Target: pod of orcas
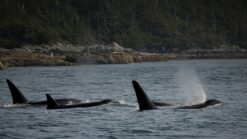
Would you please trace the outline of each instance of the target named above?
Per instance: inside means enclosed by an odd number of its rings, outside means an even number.
[[[77,108],[81,107],[81,108],[98,106],[110,103],[114,101],[115,100],[109,99],[105,99],[98,101],[83,103],[80,100],[76,99],[67,98],[59,99],[54,99],[48,94],[46,94],[46,100],[36,101],[29,101],[16,86],[13,82],[8,79],[6,79],[8,86],[12,96],[13,104],[27,104],[35,106],[39,106],[46,105],[48,110],[49,109],[62,109]],[[167,103],[151,101],[148,96],[140,85],[137,81],[133,80],[132,83],[136,96],[139,108],[139,111],[148,110],[153,110],[158,109],[159,106],[174,106],[172,105]],[[219,104],[221,104],[222,103],[218,100],[214,99],[209,99],[205,101],[205,102],[197,104],[185,106],[176,107],[175,109],[200,109]]]
[[[39,105],[46,105],[47,103],[47,101],[46,100],[36,101],[29,101],[16,86],[13,82],[8,79],[6,79],[7,85],[8,83],[9,90],[10,90],[13,102],[13,104],[22,104]],[[64,98],[62,99],[56,99],[56,102],[61,105],[74,104],[80,103],[81,101],[77,99],[74,99]]]
[[[59,99],[54,99],[48,94],[46,94],[46,96],[47,100],[35,101],[28,101],[24,95],[22,93],[15,85],[13,82],[8,79],[6,81],[7,83],[12,96],[13,104],[27,104],[35,106],[47,105],[47,109],[64,109],[68,108],[85,107],[90,107],[97,106],[109,103],[113,100],[107,99],[100,101],[90,102],[86,103],[82,103],[80,100],[76,99],[67,98]]]

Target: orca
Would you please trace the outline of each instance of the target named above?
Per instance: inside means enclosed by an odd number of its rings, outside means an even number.
[[[175,109],[200,109],[205,108],[211,106],[218,105],[216,104],[221,104],[221,102],[219,100],[215,99],[209,99],[205,101],[205,102],[197,104],[185,106],[178,107]]]
[[[137,81],[133,80],[132,83],[134,88],[138,103],[139,107],[140,112],[141,111],[146,110],[152,110],[157,109],[157,108],[153,102],[151,101],[150,100],[145,92],[142,88]]]
[[[12,96],[13,104],[22,104],[39,105],[46,105],[47,103],[47,101],[46,100],[40,101],[28,101],[27,99],[22,93],[14,84],[13,82],[8,79],[6,79],[6,81],[7,83]],[[56,99],[56,102],[62,105],[72,104],[76,104],[81,102],[80,100],[74,99]]]
[[[90,102],[84,103],[80,103],[68,105],[64,105],[60,104],[55,100],[48,94],[46,94],[47,102],[47,109],[65,109],[72,108],[87,107],[92,107],[102,105],[107,104],[111,102],[113,101],[109,99],[105,99],[101,101]]]
[[[158,102],[150,101],[147,95],[137,81],[133,80],[132,83],[136,93],[137,101],[138,99],[139,109],[142,110],[148,110],[157,109],[156,105],[157,106],[172,106],[171,104]],[[221,102],[219,100],[215,99],[209,99],[205,101],[205,102],[197,104],[185,106],[183,106],[175,108],[176,109],[200,109],[219,104],[221,104]]]

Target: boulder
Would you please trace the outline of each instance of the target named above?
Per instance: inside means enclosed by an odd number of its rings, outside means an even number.
[[[0,62],[0,70],[3,70],[5,66],[3,65],[1,61]]]

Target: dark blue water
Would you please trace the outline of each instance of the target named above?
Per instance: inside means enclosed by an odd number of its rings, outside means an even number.
[[[183,61],[173,61],[157,63],[147,63],[120,65],[88,65],[68,67],[43,67],[11,68],[0,72],[0,138],[16,138],[20,139],[27,138],[89,138],[124,139],[129,138],[133,139],[166,138],[172,139],[187,138],[194,138],[229,139],[236,138],[241,139],[247,138],[247,60],[185,60]],[[7,78],[11,79],[22,91],[29,100],[44,100],[46,93],[50,94],[55,98],[62,98],[66,97],[79,99],[83,101],[91,101],[109,98],[117,100],[122,104],[109,104],[96,107],[54,110],[48,110],[44,107],[11,107],[12,100],[5,79]],[[151,99],[179,105],[205,99],[203,92],[205,92],[207,98],[215,98],[223,102],[223,105],[197,110],[177,110],[173,107],[162,107],[158,110],[139,112],[131,82],[132,80],[136,80],[141,84],[148,94]]]

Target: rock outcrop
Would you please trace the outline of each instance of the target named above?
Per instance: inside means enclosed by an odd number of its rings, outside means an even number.
[[[3,70],[5,67],[1,61],[0,62],[0,70]]]
[[[148,62],[167,61],[167,60],[176,58],[174,57],[176,56],[159,54],[146,53],[138,52],[131,49],[127,49],[122,47],[116,43],[112,43],[112,44],[106,46],[104,45],[97,45],[89,46],[84,49],[80,50],[84,50],[79,53],[76,53],[72,54],[74,59],[74,61],[76,61],[81,64],[85,63],[102,64],[126,64],[131,63]]]
[[[9,50],[5,49],[4,51],[2,50],[0,50],[1,56],[1,63],[5,63],[5,66],[10,67],[16,67],[35,66],[58,66],[69,65],[73,65],[69,62],[65,61],[65,58],[57,56],[53,56],[43,53],[39,53],[35,52],[25,51],[22,49]]]
[[[127,49],[122,47],[116,43],[113,43],[109,45],[101,45],[97,44],[89,46],[77,46],[69,44],[63,44],[59,43],[51,46],[46,45],[38,46],[27,46],[22,48],[14,49],[8,50],[10,49],[0,49],[1,56],[0,57],[1,64],[0,67],[1,69],[5,65],[9,67],[30,66],[60,66],[64,65],[87,64],[124,64],[142,62],[166,61],[169,59],[174,59],[174,56],[157,54],[145,53],[138,52],[131,49]]]

